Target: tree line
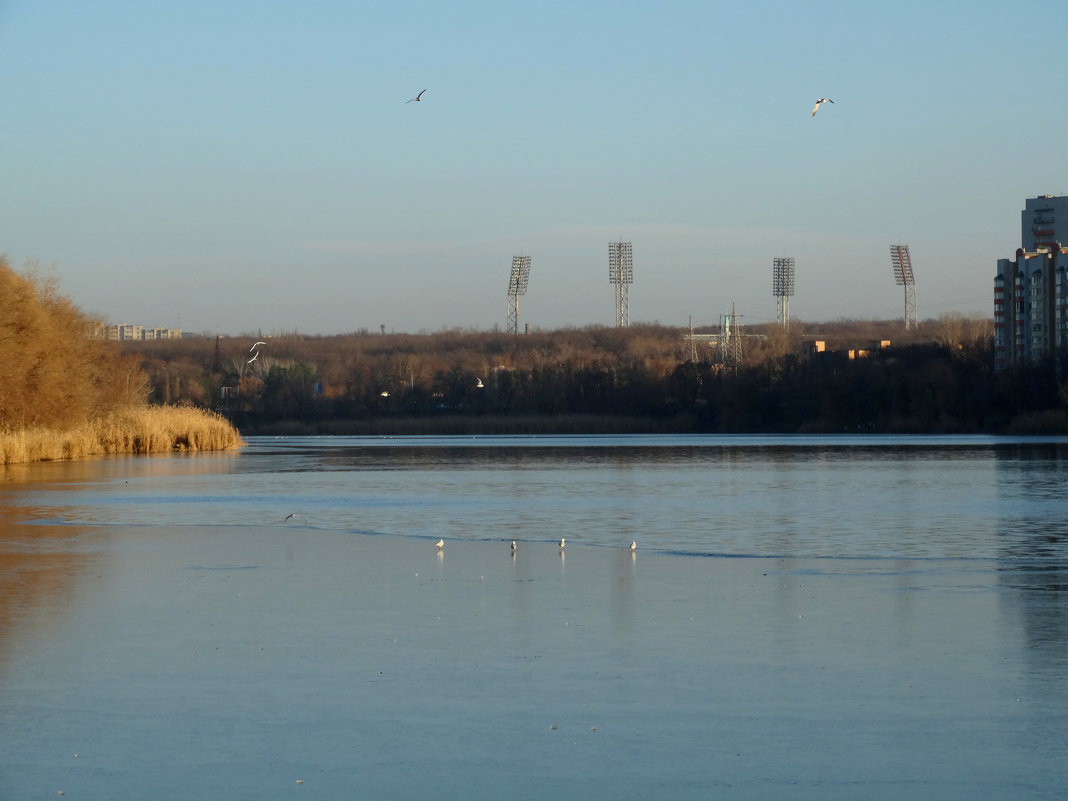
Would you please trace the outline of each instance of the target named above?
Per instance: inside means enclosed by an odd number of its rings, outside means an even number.
[[[163,406],[183,405],[218,411],[244,432],[428,433],[552,431],[853,432],[1068,432],[1068,385],[1063,358],[1009,371],[993,371],[990,320],[949,314],[906,331],[901,321],[846,320],[747,327],[731,359],[716,344],[716,332],[657,325],[572,328],[515,335],[501,331],[455,330],[408,334],[194,336],[179,340],[112,343],[102,339],[103,323],[84,314],[48,280],[31,270],[18,273],[0,256],[0,432],[43,426],[62,427],[144,400]],[[825,342],[826,352],[812,353],[812,340]],[[250,345],[263,339],[252,360]]]
[[[988,320],[948,315],[906,331],[900,321],[837,321],[819,324],[793,323],[789,333],[774,325],[747,327],[739,359],[726,364],[713,336],[691,341],[687,329],[657,325],[566,329],[514,335],[500,331],[447,330],[433,333],[200,337],[153,342],[122,343],[124,352],[137,357],[155,403],[188,403],[220,411],[245,433],[456,433],[651,431],[756,433],[830,432],[989,433],[1068,430],[1068,388],[1056,363],[995,374]],[[805,343],[817,339],[826,343],[826,353],[807,352]],[[250,345],[264,339],[252,361]]]
[[[120,354],[99,336],[100,323],[81,312],[70,299],[60,294],[54,280],[49,280],[33,269],[16,272],[5,257],[0,256],[0,432],[43,426],[67,427],[144,397],[146,386],[137,356]]]
[[[141,368],[139,355],[125,353],[105,339],[103,322],[82,313],[69,298],[61,295],[54,280],[48,280],[32,267],[20,273],[13,270],[4,256],[0,256],[0,468],[13,464],[81,458],[97,454],[144,453],[177,450],[219,450],[242,445],[240,435],[230,422],[201,408],[147,405],[148,378]]]

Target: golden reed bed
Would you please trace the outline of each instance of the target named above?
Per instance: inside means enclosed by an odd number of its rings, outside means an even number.
[[[142,454],[176,451],[215,451],[238,447],[244,444],[238,431],[225,419],[212,412],[191,408],[170,406],[135,408],[114,412],[71,429],[59,430],[40,428],[0,432],[0,465],[44,461],[76,459],[99,454]]]

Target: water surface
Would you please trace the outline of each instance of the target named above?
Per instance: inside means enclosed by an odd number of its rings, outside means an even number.
[[[1062,510],[1066,440],[973,438],[507,437],[255,439],[239,453],[105,459],[8,469],[0,491],[0,797],[153,798],[545,798],[1063,798],[1068,760],[1068,531]]]

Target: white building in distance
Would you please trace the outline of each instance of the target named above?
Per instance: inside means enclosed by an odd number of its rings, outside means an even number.
[[[124,324],[106,326],[104,330],[105,338],[110,341],[134,341],[176,339],[182,339],[182,329],[156,327],[146,328],[140,325]]]

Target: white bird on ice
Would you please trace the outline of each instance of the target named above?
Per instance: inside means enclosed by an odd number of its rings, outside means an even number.
[[[559,544],[559,548],[562,550],[564,549],[566,540],[562,537]]]
[[[635,552],[637,547],[636,545],[636,541],[632,541],[630,545],[630,550],[631,552]]]
[[[413,102],[420,102],[422,95],[428,90],[424,89],[416,96],[412,98],[407,101],[408,103]]]
[[[511,549],[514,553],[517,549],[517,545],[516,541],[511,541]]]
[[[820,107],[822,103],[828,102],[833,104],[835,102],[829,98],[819,98],[816,102],[813,109],[811,116],[815,116]]]
[[[436,546],[439,550],[443,549],[444,543],[443,539],[439,539],[436,544]]]

